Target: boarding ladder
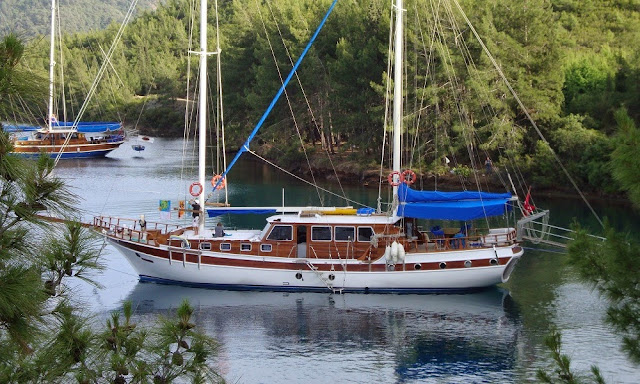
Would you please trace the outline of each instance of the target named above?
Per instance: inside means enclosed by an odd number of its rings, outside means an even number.
[[[517,221],[517,241],[528,240],[535,244],[541,243],[555,247],[566,249],[568,241],[573,239],[572,234],[574,231],[570,229],[556,226],[549,224],[549,210],[536,212]],[[588,235],[601,240],[605,240],[605,238],[592,235]]]
[[[309,269],[313,271],[320,280],[324,282],[327,287],[332,293],[337,294],[342,294],[344,289],[345,288],[335,288],[333,285],[332,281],[327,278],[325,278],[323,274],[318,269],[315,265],[313,265],[307,258],[306,263],[306,264],[309,268]]]

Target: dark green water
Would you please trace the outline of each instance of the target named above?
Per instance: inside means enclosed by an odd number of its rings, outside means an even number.
[[[602,321],[606,305],[587,287],[579,283],[565,263],[565,255],[528,248],[508,284],[483,292],[464,295],[386,295],[247,292],[214,291],[138,283],[132,269],[114,249],[106,247],[103,259],[108,268],[96,278],[105,288],[95,289],[78,282],[75,289],[99,317],[120,307],[123,300],[133,300],[138,320],[144,321],[177,306],[185,296],[197,307],[197,323],[223,344],[217,367],[231,383],[328,383],[511,383],[534,382],[536,369],[550,365],[549,356],[543,345],[543,340],[553,326],[562,332],[565,352],[571,356],[576,369],[586,372],[592,364],[598,365],[610,383],[636,383],[640,368],[632,364],[620,350],[621,341]],[[148,221],[158,220],[158,199],[171,199],[175,207],[178,200],[187,198],[188,185],[195,180],[192,161],[181,167],[182,149],[179,141],[158,140],[139,155],[125,145],[103,160],[68,160],[60,163],[56,173],[68,182],[79,197],[78,203],[87,218],[95,214],[136,217],[144,213]],[[321,197],[326,205],[345,205],[344,200],[323,194],[319,198],[315,189],[254,161],[242,161],[231,173],[229,194],[232,205],[282,205],[282,187],[287,205],[317,205]],[[566,226],[575,218],[594,229],[598,226],[579,200],[538,198],[535,204],[552,210],[551,218],[554,225]],[[639,216],[627,207],[601,202],[594,205],[601,215],[606,216],[618,227],[636,233],[640,228]],[[343,186],[349,197],[369,205],[376,205],[377,188]],[[222,217],[225,225],[231,227],[263,227],[263,217]],[[322,186],[340,193],[338,182],[322,182]],[[524,244],[529,248],[539,248],[532,244]]]

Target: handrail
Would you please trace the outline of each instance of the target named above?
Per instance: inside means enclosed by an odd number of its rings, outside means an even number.
[[[134,241],[142,243],[147,243],[143,238],[145,233],[149,233],[155,231],[160,231],[160,234],[168,234],[169,232],[180,228],[179,225],[155,222],[147,222],[147,229],[144,231],[138,229],[138,221],[134,219],[128,219],[106,216],[95,216],[93,220],[93,227],[105,229],[111,233],[111,236],[125,240]],[[132,236],[137,234],[137,237]]]

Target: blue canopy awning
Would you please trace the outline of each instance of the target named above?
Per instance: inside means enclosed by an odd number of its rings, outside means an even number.
[[[4,131],[9,133],[20,132],[29,132],[37,130],[41,128],[37,126],[24,125],[4,124],[2,124],[3,129]]]
[[[80,122],[77,126],[77,130],[82,133],[98,133],[118,130],[122,127],[121,123],[115,122]],[[3,124],[3,129],[7,132],[11,133],[16,132],[26,132],[35,131],[42,128],[38,126],[24,125]],[[73,122],[55,122],[52,128],[69,128],[73,127]]]
[[[511,193],[497,193],[464,191],[456,192],[424,191],[415,191],[401,183],[398,189],[398,193],[400,204],[398,208],[398,216],[413,218],[451,220],[472,220],[486,217],[503,215],[507,210],[511,210],[512,206],[508,202],[511,197]]]
[[[261,209],[250,208],[246,209],[207,209],[207,213],[209,217],[215,217],[227,214],[271,214],[276,213],[276,209]]]

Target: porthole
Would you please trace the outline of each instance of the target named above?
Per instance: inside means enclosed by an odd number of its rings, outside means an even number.
[[[297,278],[295,279],[301,280],[302,278],[302,273],[298,272],[299,273],[296,273],[295,277]]]
[[[472,266],[472,262],[470,260],[466,260],[464,263],[464,265],[467,269],[468,268]]]
[[[439,263],[439,268],[442,269],[446,269],[446,262],[443,262]]]
[[[331,281],[335,280],[335,276],[334,274],[330,274],[328,277],[329,280]]]
[[[272,250],[272,245],[270,244],[261,244],[261,251],[264,252],[271,252]]]
[[[493,265],[498,265],[499,263],[497,258],[494,258],[490,260],[490,264]]]
[[[230,251],[231,249],[231,244],[229,243],[221,243],[220,246],[220,250],[223,251]]]
[[[414,267],[415,270],[420,270],[421,268],[421,264],[417,263],[419,264],[415,264]]]

